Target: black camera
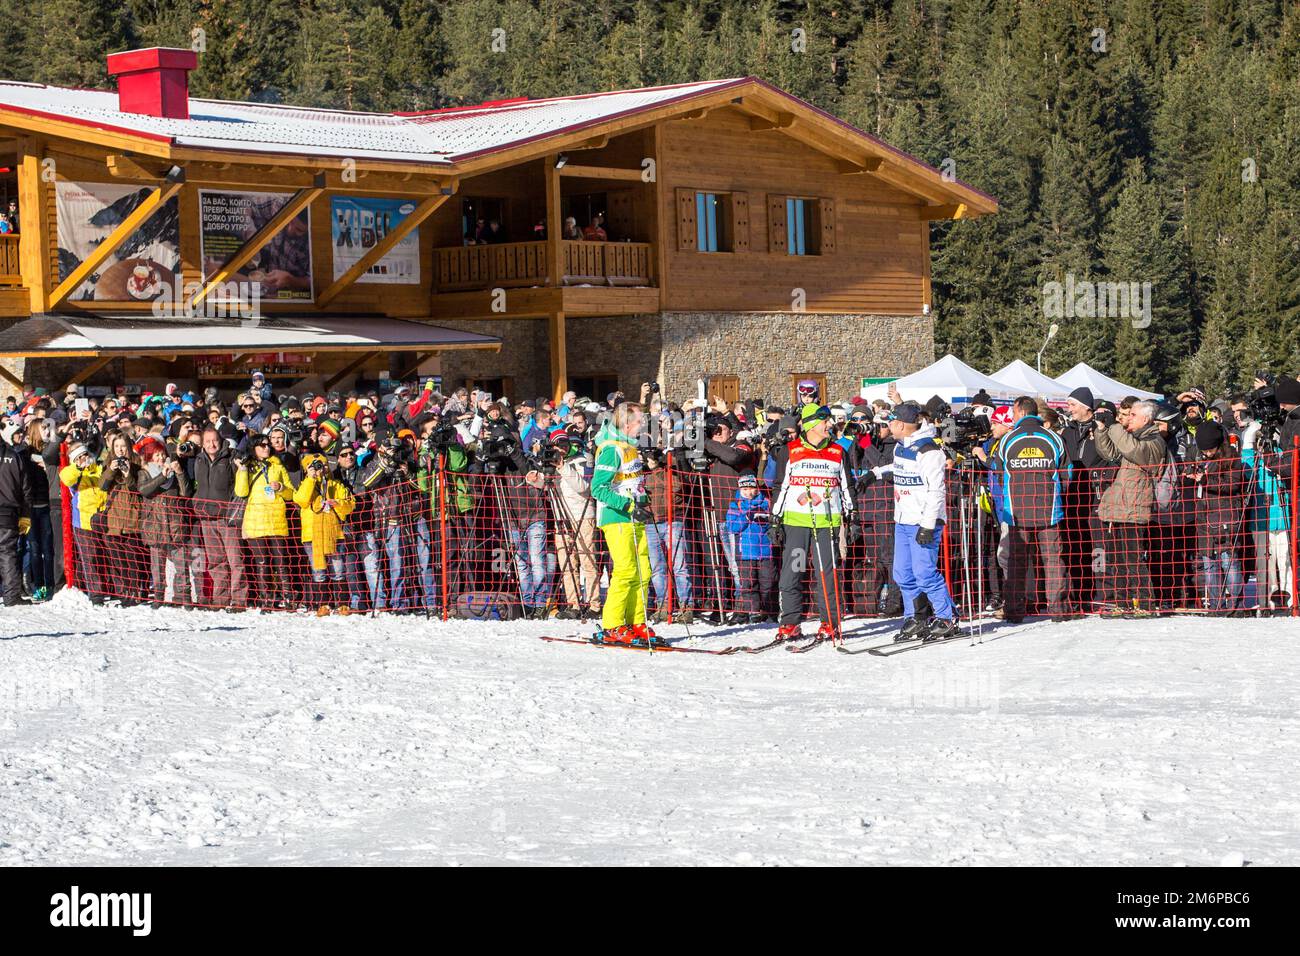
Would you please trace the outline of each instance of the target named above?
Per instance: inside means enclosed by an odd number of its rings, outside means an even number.
[[[322,459],[319,458],[312,461],[308,468],[309,472],[319,475],[324,473],[326,470],[326,462]]]
[[[530,470],[538,471],[548,476],[557,475],[559,466],[563,464],[565,456],[564,449],[553,445],[545,445],[539,449],[537,453],[525,456]]]
[[[661,392],[660,384],[657,382],[650,382],[650,392],[653,394],[657,394]]]
[[[511,461],[519,449],[519,439],[506,427],[495,427],[487,436],[482,438],[479,445],[478,456],[482,463],[485,474],[502,474],[509,470]]]
[[[199,453],[200,449],[197,443],[187,440],[177,444],[176,449],[176,455],[179,457],[194,457]]]
[[[968,407],[954,415],[950,415],[941,419],[937,423],[939,433],[942,437],[945,448],[957,453],[966,453],[992,435],[990,419]]]
[[[444,422],[437,425],[424,440],[425,453],[431,456],[446,452],[460,444],[458,431],[454,422]]]

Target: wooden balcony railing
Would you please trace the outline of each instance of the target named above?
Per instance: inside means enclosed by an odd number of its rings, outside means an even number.
[[[545,241],[435,248],[434,253],[435,281],[440,292],[464,291],[498,287],[538,286],[547,284]],[[617,286],[646,286],[652,283],[653,246],[649,243],[562,241],[563,283]]]
[[[0,238],[0,288],[13,288],[22,286],[19,252],[19,236],[15,234],[2,234]]]

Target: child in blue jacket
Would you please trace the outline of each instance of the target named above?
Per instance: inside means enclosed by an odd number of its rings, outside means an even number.
[[[738,612],[748,614],[750,623],[760,623],[773,620],[764,610],[771,607],[775,584],[775,571],[772,548],[767,532],[770,515],[770,499],[759,489],[756,477],[751,474],[739,475],[736,497],[730,502],[725,522],[725,530],[737,536],[737,562],[739,573]]]

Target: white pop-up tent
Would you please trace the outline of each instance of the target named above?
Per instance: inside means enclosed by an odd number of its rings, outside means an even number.
[[[947,355],[925,368],[893,382],[904,400],[924,403],[936,394],[953,406],[967,403],[972,396],[983,390],[993,399],[1004,401],[1014,397],[1019,392],[973,368],[951,355]],[[868,401],[888,397],[889,384],[879,384],[862,388],[860,394]]]
[[[1163,395],[1127,385],[1100,372],[1085,363],[1080,362],[1064,374],[1057,376],[1056,381],[1067,388],[1067,392],[1080,387],[1090,388],[1095,400],[1104,399],[1113,402],[1117,402],[1130,395],[1143,399],[1160,400]]]
[[[1064,404],[1072,388],[1065,386],[1058,381],[1042,374],[1018,358],[996,372],[991,377],[1008,386],[1019,390],[1020,394],[1035,397],[1041,396],[1051,404]]]

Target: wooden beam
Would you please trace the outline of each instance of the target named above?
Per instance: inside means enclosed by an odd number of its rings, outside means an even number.
[[[919,218],[926,221],[958,219],[963,219],[968,209],[965,204],[947,204],[945,205],[928,205],[919,207]]]
[[[436,351],[427,351],[416,354],[418,355],[414,362],[406,368],[400,371],[396,378],[399,382],[416,373],[420,365],[431,358],[435,357],[439,353]]]
[[[565,177],[641,181],[643,172],[641,169],[631,169],[619,167],[604,167],[573,165],[566,165],[559,169],[559,174]]]
[[[101,356],[81,370],[59,388],[57,394],[62,394],[69,385],[80,385],[106,366],[117,356],[116,355]]]
[[[182,172],[179,176],[170,177],[154,189],[152,193],[133,210],[105,240],[98,245],[67,278],[56,287],[49,297],[49,308],[54,308],[71,294],[111,256],[117,249],[174,196],[178,193],[184,184],[184,177]]]
[[[880,170],[884,162],[882,158],[874,157],[855,161],[840,159],[835,161],[839,174],[848,175],[866,173],[874,173]]]
[[[568,389],[565,317],[565,312],[556,312],[548,316],[548,333],[550,356],[550,368],[553,385],[553,397],[557,404]]]
[[[447,194],[427,198],[344,273],[322,292],[316,303],[320,309],[330,304],[335,298],[369,270],[401,241],[450,198]]]
[[[15,375],[6,367],[0,363],[0,377],[12,384],[21,394],[24,389],[24,382]]]
[[[18,179],[20,227],[19,238],[20,273],[27,288],[31,314],[39,314],[49,310],[49,292],[58,275],[52,272],[50,222],[47,214],[46,187],[42,180],[44,150],[34,139],[24,138],[19,141],[19,162]]]
[[[561,196],[560,171],[555,165],[559,155],[551,155],[544,159],[547,236],[545,255],[547,284],[559,289],[563,284],[561,242],[563,227],[561,212]]]
[[[147,169],[135,160],[125,155],[110,153],[106,158],[106,163],[110,174],[116,178],[122,178],[135,180],[156,181],[164,178],[165,172]]]
[[[787,112],[780,112],[772,119],[755,116],[751,116],[749,126],[751,131],[759,131],[789,128],[795,123],[795,115]]]
[[[381,354],[380,350],[374,350],[363,353],[353,361],[346,365],[323,382],[323,391],[328,391],[340,380],[373,358]]]
[[[280,232],[305,208],[323,192],[323,176],[319,176],[318,185],[300,190],[217,271],[200,291],[195,294],[190,303],[191,308],[203,301],[217,288],[226,282],[248,262]]]
[[[603,134],[592,138],[570,148],[574,151],[600,149],[607,146],[610,138],[608,134]]]

